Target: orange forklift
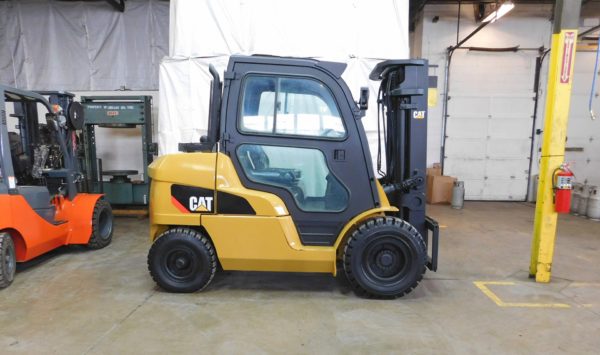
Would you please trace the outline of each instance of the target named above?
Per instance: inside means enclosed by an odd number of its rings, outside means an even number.
[[[87,194],[77,192],[83,177],[78,168],[77,148],[78,138],[77,132],[83,128],[83,110],[81,105],[73,99],[74,95],[66,92],[31,92],[0,85],[0,289],[8,287],[14,279],[17,262],[25,262],[64,245],[81,244],[93,249],[99,249],[111,244],[113,228],[113,217],[111,207],[101,194]]]

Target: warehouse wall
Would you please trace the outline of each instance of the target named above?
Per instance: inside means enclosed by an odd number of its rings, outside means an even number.
[[[600,79],[596,73],[597,78],[592,107],[598,119],[592,121],[588,109],[589,99],[594,73],[594,67],[596,56],[596,52],[578,51],[575,58],[573,85],[569,121],[566,157],[564,161],[571,162],[577,181],[591,185],[600,186],[600,100],[598,96],[598,88],[600,84]]]
[[[541,12],[539,6],[521,6],[501,20],[487,26],[462,46],[503,48],[517,46],[522,50],[514,52],[488,52],[465,50],[456,50],[452,57],[449,85],[449,95],[444,172],[465,181],[467,199],[512,200],[523,200],[527,192],[529,161],[534,105],[534,95],[535,59],[538,55],[537,48],[548,45],[550,36],[550,6]],[[443,111],[446,49],[457,43],[457,5],[430,5],[425,8],[422,20],[422,42],[421,55],[430,60],[430,64],[439,66],[435,70],[438,76],[439,99],[436,107],[430,108],[429,121],[428,163],[442,162],[440,154],[443,140]],[[464,38],[480,24],[475,22],[473,5],[462,5],[458,39]]]
[[[447,144],[445,172],[467,181],[467,198],[478,199],[522,200],[525,196],[529,171],[526,161],[529,157],[532,117],[535,105],[533,87],[537,51],[525,51],[502,53],[490,53],[460,50],[454,53],[451,66],[448,115]],[[428,5],[416,23],[415,31],[411,36],[411,53],[413,57],[423,57],[439,67],[431,69],[430,74],[438,75],[438,105],[429,109],[428,164],[441,161],[443,92],[446,48],[456,43],[457,5]],[[583,148],[583,151],[566,152],[566,161],[572,161],[578,180],[600,185],[599,145],[598,138],[600,122],[592,122],[587,111],[587,103],[591,83],[595,53],[577,52],[567,148]],[[523,48],[549,47],[551,34],[551,6],[517,4],[515,10],[500,20],[484,28],[462,46],[507,47],[518,45]],[[473,7],[469,5],[462,5],[459,39],[463,38],[476,28]],[[541,74],[542,79],[539,92],[537,128],[543,127],[548,57],[546,57]],[[538,173],[541,136],[534,135],[532,177]],[[476,164],[464,166],[464,161],[452,164],[452,154],[465,157],[472,162],[488,160],[488,164],[481,163],[481,172],[477,173]],[[596,97],[594,105],[600,116],[600,105]],[[491,123],[480,127],[485,118]],[[457,147],[467,148],[463,151],[456,151]],[[499,172],[493,169],[499,166],[503,167]],[[440,16],[437,21],[433,22],[434,16]]]

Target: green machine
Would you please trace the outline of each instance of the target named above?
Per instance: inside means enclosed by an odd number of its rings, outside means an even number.
[[[84,109],[84,162],[86,181],[86,187],[89,192],[104,193],[111,204],[123,207],[140,206],[147,206],[149,198],[149,180],[146,167],[153,161],[153,157],[157,150],[157,145],[152,140],[152,123],[151,116],[152,96],[85,96],[80,99]],[[138,170],[102,170],[102,160],[97,157],[95,126],[110,128],[116,128],[129,129],[141,126],[143,168],[141,180],[132,181],[130,176],[139,174]]]

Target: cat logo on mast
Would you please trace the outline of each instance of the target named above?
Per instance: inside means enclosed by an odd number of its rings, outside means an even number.
[[[427,111],[414,111],[413,114],[413,119],[424,119],[425,117],[425,112]]]

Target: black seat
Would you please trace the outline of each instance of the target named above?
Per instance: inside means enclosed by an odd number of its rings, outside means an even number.
[[[50,194],[47,187],[43,186],[18,186],[17,189],[18,193],[24,197],[27,202],[36,213],[49,222],[54,223],[55,208],[53,204],[51,204],[51,199]]]

